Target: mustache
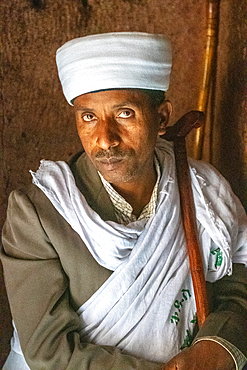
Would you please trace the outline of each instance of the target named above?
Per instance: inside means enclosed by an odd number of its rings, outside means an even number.
[[[94,156],[97,159],[108,159],[112,158],[121,159],[123,158],[132,156],[132,151],[130,150],[124,150],[117,148],[111,148],[107,150],[103,149],[101,149],[96,152]]]

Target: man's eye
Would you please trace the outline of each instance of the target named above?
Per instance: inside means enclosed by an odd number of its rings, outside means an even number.
[[[82,119],[87,122],[89,122],[94,120],[97,118],[92,114],[84,114],[83,116],[82,114]]]
[[[123,118],[129,118],[133,116],[134,114],[135,113],[131,110],[124,110],[120,112],[118,116],[118,117]]]

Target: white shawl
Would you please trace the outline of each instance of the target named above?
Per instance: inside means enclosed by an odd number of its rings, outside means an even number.
[[[97,262],[103,266],[114,271],[110,277],[92,297],[78,309],[78,314],[81,318],[81,340],[99,344],[117,346],[124,351],[143,358],[154,361],[166,362],[190,342],[195,321],[196,308],[184,238],[180,217],[180,206],[175,173],[174,157],[171,144],[159,140],[156,153],[164,170],[159,184],[156,214],[145,224],[144,220],[134,222],[126,226],[110,221],[103,221],[88,205],[84,197],[76,187],[73,175],[65,162],[42,161],[39,170],[32,174],[34,183],[44,192],[59,212],[80,236]],[[190,160],[192,185],[195,202],[199,236],[202,247],[206,280],[213,282],[231,272],[232,262],[247,262],[247,230],[245,213],[226,182],[211,166]]]

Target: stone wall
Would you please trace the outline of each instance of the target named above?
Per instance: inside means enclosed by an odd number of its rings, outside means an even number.
[[[174,105],[174,113],[171,121],[171,125],[182,115],[192,109],[197,109],[197,104],[203,70],[203,60],[206,38],[206,0],[200,0],[68,0],[13,0],[2,0],[2,108],[1,124],[2,154],[0,159],[2,172],[1,191],[1,225],[3,224],[8,196],[11,190],[30,182],[29,169],[36,170],[41,159],[66,160],[75,152],[80,149],[80,144],[76,131],[72,108],[65,102],[58,79],[54,57],[57,48],[69,39],[90,34],[115,31],[141,31],[165,34],[172,41],[173,53],[173,67],[171,79],[171,86],[167,95]],[[246,46],[245,42],[246,26],[244,22],[246,9],[245,0],[221,0],[216,89],[213,95],[214,102],[210,117],[211,121],[214,125],[212,162],[228,179],[243,202],[247,196],[244,192],[246,181],[244,173],[244,134],[246,130],[246,92],[244,82],[246,55]],[[3,339],[2,362],[6,356],[11,329],[10,320],[4,288],[2,283],[2,292],[3,322],[0,335]],[[209,132],[207,130],[204,158],[208,159]],[[192,139],[188,139],[188,146],[193,145]]]

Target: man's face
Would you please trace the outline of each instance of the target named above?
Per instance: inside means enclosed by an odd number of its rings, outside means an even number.
[[[91,160],[96,168],[108,182],[116,185],[143,180],[148,181],[148,177],[149,171],[153,171],[153,158],[155,145],[158,133],[162,134],[165,131],[160,129],[160,115],[157,108],[154,107],[149,98],[144,92],[127,88],[126,90],[110,90],[93,93],[84,94],[76,98],[74,103],[78,133],[85,151],[88,156]]]

